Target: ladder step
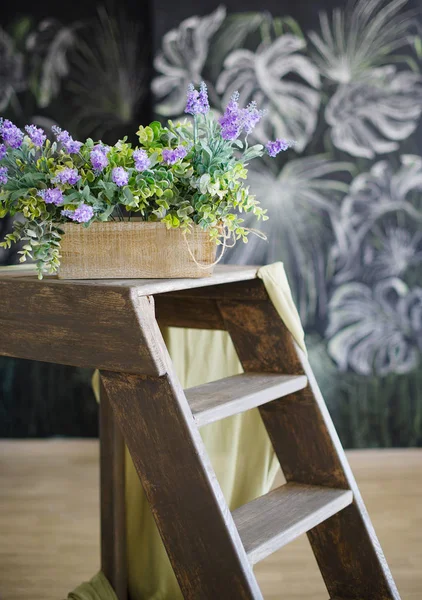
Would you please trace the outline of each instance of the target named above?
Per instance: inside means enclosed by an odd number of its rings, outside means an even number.
[[[288,483],[251,502],[240,507],[232,513],[250,563],[254,564],[262,560],[283,546],[327,519],[351,504],[353,500],[352,491],[292,483]]]
[[[305,375],[298,376],[267,373],[245,373],[184,390],[196,422],[200,426],[234,415],[290,394],[306,387],[307,379]]]

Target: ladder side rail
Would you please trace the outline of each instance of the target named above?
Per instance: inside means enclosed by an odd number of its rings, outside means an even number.
[[[364,504],[328,411],[306,358],[297,346],[268,297],[266,301],[219,301],[219,307],[245,372],[269,372],[293,375],[306,375],[309,382],[307,388],[260,407],[260,412],[287,481],[353,490],[354,500],[351,505],[307,533],[328,590],[332,597],[346,597],[356,600],[387,600],[400,598]]]
[[[105,371],[101,371],[101,379],[131,455],[184,597],[193,600],[218,599],[225,600],[262,600],[262,595],[232,517],[217,480],[182,388],[176,376],[157,323],[153,322],[144,333],[155,346],[160,346],[162,359],[167,371],[163,376],[141,376]]]

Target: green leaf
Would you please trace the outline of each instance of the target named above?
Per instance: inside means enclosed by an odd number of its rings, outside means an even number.
[[[211,178],[209,174],[210,173],[206,173],[201,176],[201,177],[199,181],[199,188],[201,193],[204,194],[208,191],[208,185],[210,182]]]

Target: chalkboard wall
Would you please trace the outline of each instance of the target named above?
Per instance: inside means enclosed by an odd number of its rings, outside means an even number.
[[[236,88],[245,104],[255,100],[267,111],[254,137],[259,141],[282,136],[296,140],[295,148],[271,163],[262,158],[250,171],[249,183],[272,218],[264,225],[270,243],[257,239],[237,247],[226,257],[229,262],[257,264],[283,260],[306,331],[310,358],[343,441],[347,447],[422,445],[422,78],[421,16],[418,2],[387,0],[361,0],[351,3],[332,0],[297,2],[230,0],[224,6],[209,0],[196,4],[183,0],[177,3],[166,1],[71,5],[21,3],[18,15],[9,4],[0,18],[0,114],[22,125],[30,120],[47,128],[56,123],[70,130],[74,138],[90,135],[111,143],[151,119],[182,117],[186,84],[206,80],[214,110],[220,112]],[[0,436],[93,435],[97,433],[96,407],[89,384],[90,373],[76,369],[0,358]],[[14,262],[14,253],[2,253],[0,261]],[[0,221],[0,236],[11,223]]]

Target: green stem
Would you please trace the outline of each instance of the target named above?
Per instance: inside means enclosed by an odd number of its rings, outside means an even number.
[[[196,152],[196,147],[198,134],[198,130],[197,115],[194,115],[194,155]]]

